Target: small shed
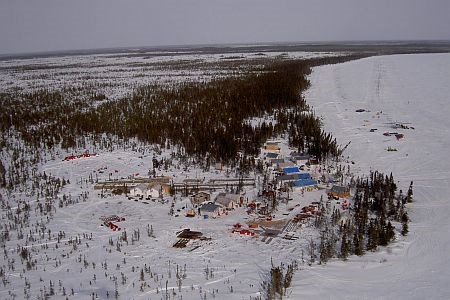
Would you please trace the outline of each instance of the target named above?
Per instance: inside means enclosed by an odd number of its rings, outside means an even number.
[[[238,206],[240,201],[240,196],[241,195],[237,194],[219,193],[215,199],[215,203],[227,209],[232,209]]]
[[[162,193],[166,195],[167,195],[171,194],[172,190],[172,189],[171,185],[163,183],[162,185],[161,183],[162,187]]]
[[[279,151],[280,149],[280,148],[277,142],[267,142],[265,146],[265,149],[269,151]]]
[[[311,165],[315,165],[319,164],[319,160],[315,157],[310,157],[308,161],[308,164]]]
[[[349,188],[344,186],[334,185],[328,193],[328,195],[329,195],[342,198],[349,197],[350,195],[350,190]]]
[[[159,198],[162,194],[163,189],[162,185],[158,184],[157,184],[148,188],[146,192],[145,197],[150,198]]]
[[[200,192],[191,197],[191,203],[194,205],[198,205],[205,202],[209,202],[211,197],[209,193],[204,192]]]
[[[147,192],[149,188],[147,183],[142,183],[130,189],[129,195],[133,197],[137,197],[146,196]]]

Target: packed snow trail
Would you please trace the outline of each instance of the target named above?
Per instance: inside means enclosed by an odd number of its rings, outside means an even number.
[[[409,235],[405,238],[399,235],[393,244],[387,247],[380,247],[377,253],[368,252],[363,257],[351,256],[347,262],[335,260],[324,266],[306,267],[296,273],[291,298],[308,299],[450,299],[450,257],[447,252],[450,247],[450,161],[447,156],[450,145],[450,79],[450,54],[422,54],[418,55],[400,55],[373,57],[337,65],[316,67],[310,76],[311,87],[305,94],[306,101],[315,108],[317,115],[323,116],[324,129],[334,135],[341,144],[353,141],[343,154],[355,163],[356,172],[367,175],[370,170],[378,170],[387,174],[392,173],[405,194],[410,181],[414,180],[414,202],[408,205],[410,218]],[[415,129],[393,129],[392,124],[397,122],[410,124]],[[384,131],[404,133],[404,139],[383,136]],[[392,146],[398,151],[389,152],[385,150]],[[366,109],[362,114],[354,111],[358,109]],[[372,133],[369,129],[378,129]]]

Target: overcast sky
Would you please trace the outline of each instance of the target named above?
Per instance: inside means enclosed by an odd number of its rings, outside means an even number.
[[[450,39],[450,0],[248,0],[61,0],[0,0],[0,53],[17,53],[58,50],[86,49],[115,47],[231,43],[246,43],[356,40],[383,40]]]

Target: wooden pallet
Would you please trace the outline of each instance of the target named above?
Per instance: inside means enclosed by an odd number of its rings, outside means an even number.
[[[173,246],[173,247],[180,248],[185,248],[187,244],[189,241],[189,239],[186,239],[182,238],[178,240]]]

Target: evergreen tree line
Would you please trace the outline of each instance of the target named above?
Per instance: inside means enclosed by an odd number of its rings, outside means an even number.
[[[291,284],[294,273],[298,268],[297,262],[294,261],[286,265],[286,264],[281,263],[281,265],[276,267],[272,264],[270,272],[267,277],[269,277],[261,283],[262,296],[266,299],[270,300],[275,299],[282,299],[286,294],[287,289],[291,286]]]
[[[376,250],[378,246],[385,246],[395,239],[395,228],[391,222],[401,222],[402,226],[401,234],[405,236],[408,232],[408,223],[409,219],[406,211],[405,204],[412,201],[412,182],[405,197],[401,191],[396,195],[397,188],[392,175],[388,176],[376,171],[370,174],[369,178],[361,179],[356,179],[356,191],[354,199],[352,218],[345,222],[340,224],[341,242],[341,257],[345,259],[349,255],[354,254],[359,255],[363,255],[365,251],[372,251]]]
[[[204,82],[191,82],[167,88],[153,85],[139,87],[128,97],[115,101],[109,101],[94,105],[97,95],[93,95],[92,103],[82,100],[73,99],[58,91],[43,91],[13,94],[0,94],[0,103],[3,109],[0,113],[1,147],[6,145],[10,130],[16,130],[29,147],[50,149],[57,144],[66,149],[75,148],[79,139],[89,134],[100,137],[103,133],[113,134],[125,140],[136,137],[145,142],[162,145],[178,145],[185,154],[197,158],[207,165],[214,161],[220,161],[224,163],[236,163],[239,157],[246,157],[246,164],[250,163],[249,157],[257,155],[264,141],[275,135],[288,132],[291,145],[320,158],[338,153],[336,142],[329,134],[325,134],[320,127],[320,120],[310,112],[300,93],[310,86],[306,76],[311,72],[311,66],[341,62],[361,57],[355,55],[349,56],[301,60],[274,61],[243,75]],[[261,117],[268,114],[275,114],[275,124],[263,121],[259,124],[250,124],[244,120],[257,116]]]

